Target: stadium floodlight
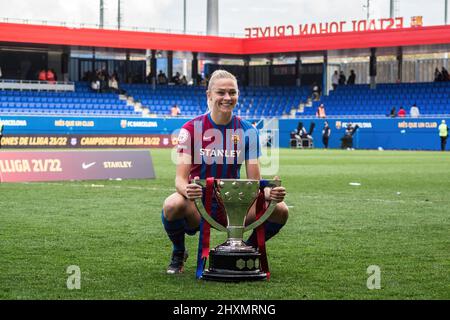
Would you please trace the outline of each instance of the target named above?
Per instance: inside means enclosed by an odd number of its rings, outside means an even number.
[[[207,35],[218,35],[218,30],[219,26],[218,21],[219,17],[218,16],[218,0],[207,0]]]
[[[444,10],[445,14],[444,19],[445,25],[447,25],[448,17],[448,0],[445,0],[445,12]]]
[[[104,25],[104,1],[102,0],[100,0],[100,15],[99,28],[102,29],[103,29]]]
[[[366,8],[367,12],[367,20],[369,20],[370,16],[370,0],[367,0],[367,4],[362,6],[364,7],[362,8]]]
[[[183,0],[183,33],[186,34],[186,0]]]
[[[390,18],[395,18],[396,15],[397,17],[399,6],[399,0],[390,0]]]
[[[122,29],[121,28],[121,24],[123,16],[122,9],[121,11],[122,7],[122,1],[120,0],[118,0],[118,11],[117,16],[118,26],[118,30]]]

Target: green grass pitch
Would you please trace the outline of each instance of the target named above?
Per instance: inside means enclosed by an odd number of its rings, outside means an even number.
[[[162,202],[174,189],[175,167],[170,160],[170,150],[151,150],[157,178],[153,180],[93,181],[0,184],[0,299],[284,299],[450,299],[450,153],[428,152],[317,150],[281,150],[279,175],[288,191],[286,202],[290,209],[290,218],[283,230],[266,244],[272,276],[270,281],[249,283],[220,283],[195,280],[196,255],[198,235],[186,239],[190,254],[184,275],[170,276],[165,274],[171,251],[171,246],[162,226],[160,217]],[[66,283],[69,276],[66,272],[69,265],[79,266],[81,273],[81,289],[68,290]],[[380,267],[380,289],[368,290],[367,283],[371,274],[366,271],[371,264]],[[226,234],[212,231],[211,247],[225,240]]]

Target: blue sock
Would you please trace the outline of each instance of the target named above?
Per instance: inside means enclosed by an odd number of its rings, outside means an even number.
[[[285,224],[280,224],[268,221],[266,221],[265,223],[264,221],[265,235],[265,241],[267,241],[277,234],[284,225]],[[245,243],[250,246],[257,247],[257,235],[256,230],[254,230],[246,242]]]
[[[163,210],[161,216],[163,225],[167,234],[173,245],[173,252],[180,251],[185,251],[185,219],[181,219],[170,221],[167,220],[164,215],[164,211]]]

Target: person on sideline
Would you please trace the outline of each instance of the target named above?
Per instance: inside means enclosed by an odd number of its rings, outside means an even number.
[[[448,136],[448,132],[449,130],[447,125],[446,124],[445,120],[442,120],[441,123],[438,128],[441,142],[441,151],[445,151],[446,147],[446,144]]]
[[[331,134],[331,129],[327,121],[324,122],[324,127],[322,131],[322,141],[325,149],[328,149],[329,138]]]

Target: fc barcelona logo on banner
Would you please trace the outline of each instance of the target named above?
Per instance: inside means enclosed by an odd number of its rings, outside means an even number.
[[[423,26],[423,17],[421,16],[414,16],[412,17],[411,18],[411,27],[419,27]]]

